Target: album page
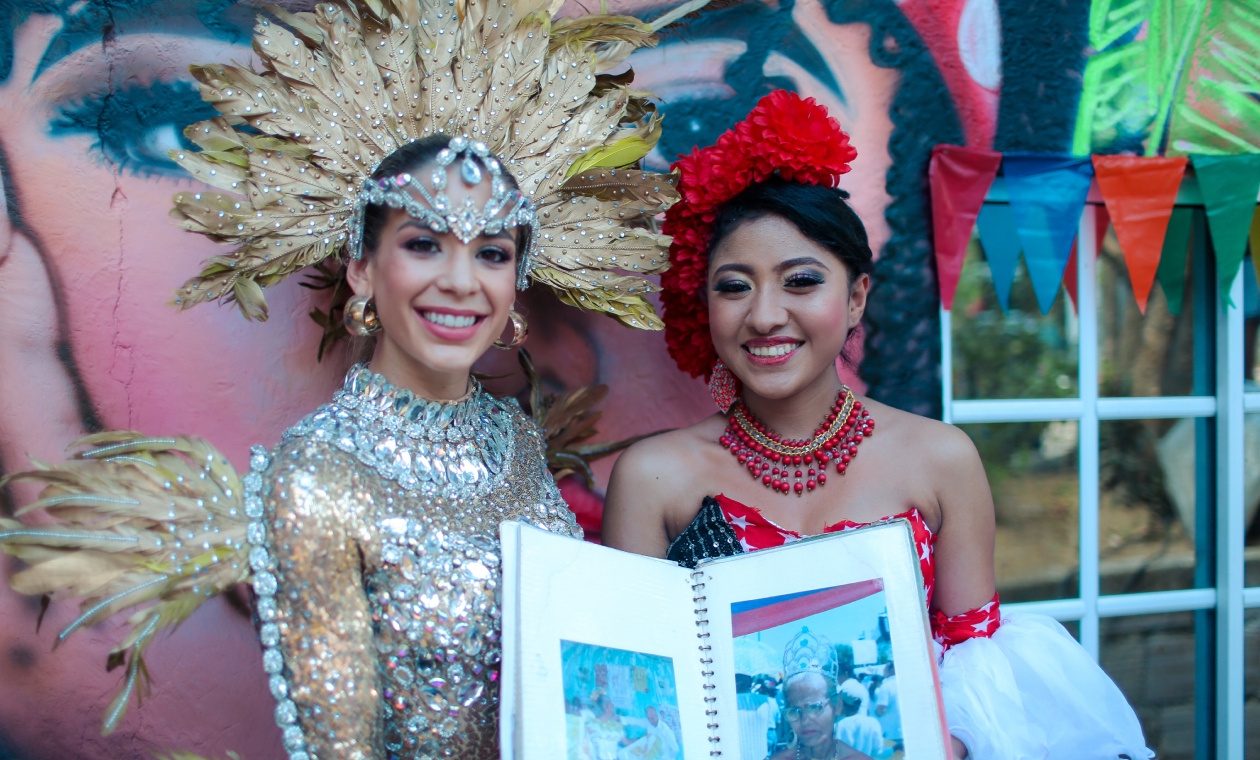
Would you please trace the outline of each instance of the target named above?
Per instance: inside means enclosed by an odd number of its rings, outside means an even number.
[[[709,757],[709,733],[706,727],[704,682],[690,572],[672,562],[631,554],[549,533],[512,522],[501,529],[506,558],[513,553],[505,547],[515,541],[515,572],[505,567],[504,609],[504,674],[502,714],[506,739],[501,756],[525,760],[564,758],[658,758],[662,760],[699,760]]]
[[[807,539],[779,547],[702,563],[698,569],[712,650],[717,717],[714,732],[724,759],[747,760],[796,756],[797,747],[829,747],[828,735],[865,757],[925,760],[947,759],[947,736],[915,542],[908,522],[899,521]]]

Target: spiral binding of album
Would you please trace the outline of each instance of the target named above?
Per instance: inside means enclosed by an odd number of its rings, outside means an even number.
[[[700,654],[701,674],[704,679],[703,687],[706,693],[704,698],[707,727],[710,732],[709,741],[711,745],[709,754],[712,758],[723,754],[719,747],[720,737],[718,733],[719,725],[716,718],[718,712],[715,705],[717,699],[714,693],[716,687],[713,681],[713,666],[712,649],[709,640],[707,606],[700,606],[708,601],[704,593],[706,576],[703,571],[697,570],[691,573],[693,600],[695,606],[698,646]]]

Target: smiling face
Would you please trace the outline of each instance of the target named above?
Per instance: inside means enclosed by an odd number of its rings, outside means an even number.
[[[862,274],[851,283],[846,266],[830,251],[802,234],[795,225],[779,216],[767,215],[743,223],[723,238],[710,256],[708,289],[710,330],[716,351],[724,363],[744,384],[745,392],[769,399],[784,399],[834,375],[834,365],[851,329],[861,321],[870,277]]]
[[[465,243],[452,233],[438,233],[401,210],[393,210],[382,227],[375,250],[367,252],[363,260],[351,262],[346,273],[353,291],[373,301],[382,326],[372,367],[399,385],[406,378],[418,378],[426,387],[412,390],[440,393],[443,382],[464,383],[473,365],[502,333],[515,299],[518,249],[515,230],[481,235]],[[461,180],[457,166],[448,167],[447,197],[456,209],[470,199],[476,208],[483,208],[491,196],[491,183],[487,180],[471,186]],[[436,164],[420,167],[416,175],[428,177]]]

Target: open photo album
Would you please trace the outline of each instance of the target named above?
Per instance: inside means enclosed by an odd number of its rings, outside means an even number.
[[[908,523],[898,520],[804,540],[780,547],[704,562],[693,571],[668,561],[631,554],[551,534],[518,522],[503,523],[501,755],[504,760],[702,760],[796,760],[832,746],[830,757],[948,760],[948,741],[916,550]]]

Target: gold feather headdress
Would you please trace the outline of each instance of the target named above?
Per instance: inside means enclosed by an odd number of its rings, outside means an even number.
[[[631,168],[655,146],[662,125],[646,93],[629,89],[617,72],[633,49],[656,44],[655,31],[706,2],[694,0],[649,24],[628,16],[598,14],[556,19],[562,0],[323,0],[311,12],[291,13],[271,5],[276,22],[259,19],[253,44],[262,71],[238,65],[193,66],[202,94],[222,115],[189,127],[185,134],[202,150],[171,153],[193,176],[225,192],[179,193],[172,214],[185,228],[236,247],[231,253],[208,259],[200,273],[177,291],[175,302],[181,310],[207,300],[235,301],[249,319],[267,319],[263,289],[299,270],[345,253],[360,189],[383,159],[411,141],[439,133],[486,143],[532,202],[539,223],[530,277],[549,286],[568,304],[606,313],[635,328],[660,329],[663,325],[644,296],[657,288],[645,277],[667,268],[669,238],[655,233],[650,220],[678,198],[669,176]]]

